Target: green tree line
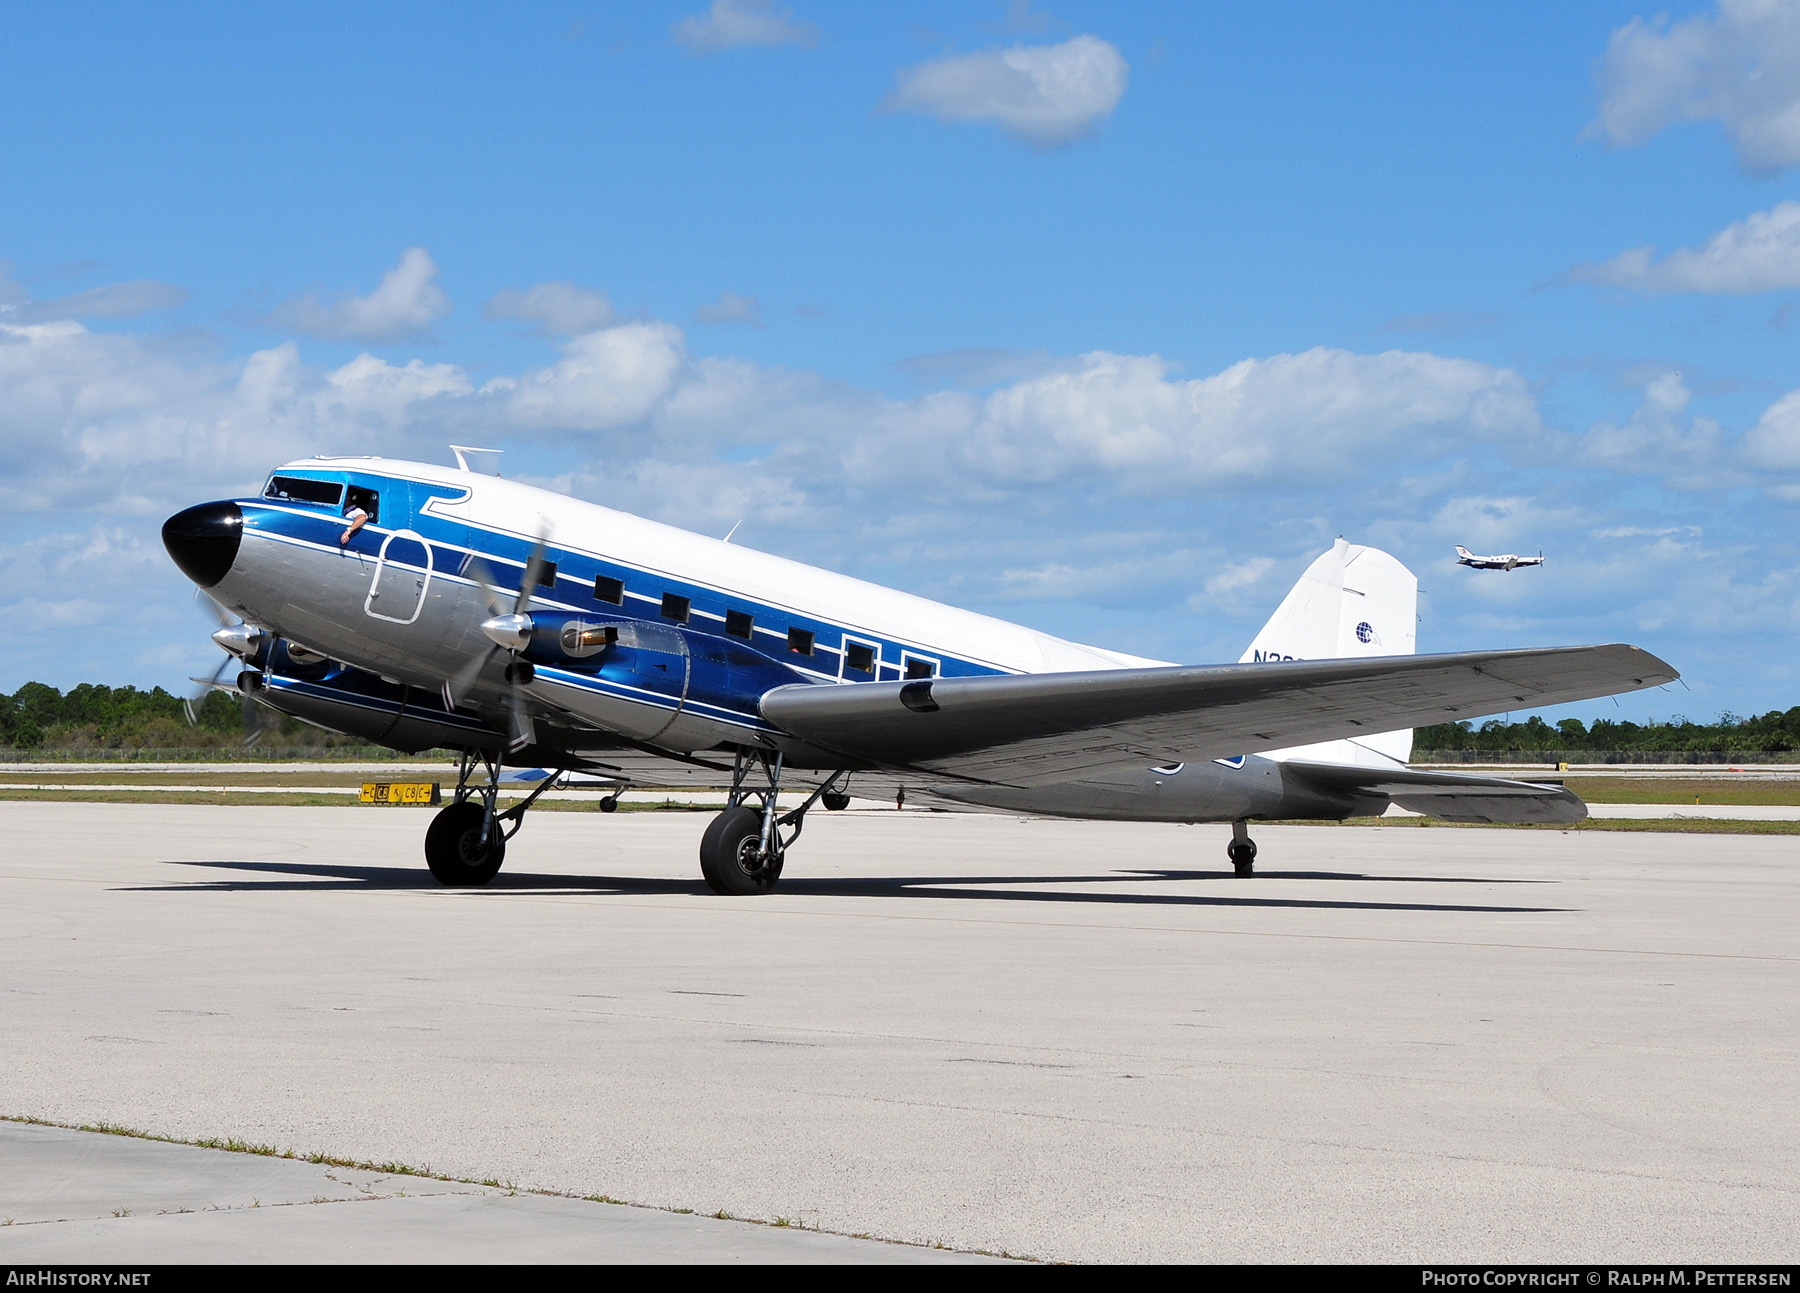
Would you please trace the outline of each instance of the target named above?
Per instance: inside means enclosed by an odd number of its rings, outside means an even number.
[[[189,725],[182,697],[158,687],[148,690],[83,683],[64,693],[46,684],[28,681],[10,696],[0,696],[0,747],[46,753],[67,750],[217,750],[225,753],[243,748],[246,736],[243,698],[214,690],[196,707],[195,724]],[[255,743],[259,750],[364,748],[360,742],[287,719],[262,706],[258,720],[262,730]]]
[[[1573,717],[1552,725],[1537,716],[1515,723],[1492,718],[1477,725],[1468,721],[1415,728],[1415,756],[1422,751],[1465,751],[1498,755],[1511,751],[1565,751],[1571,753],[1785,753],[1800,749],[1800,707],[1749,717],[1723,713],[1716,722],[1704,725],[1679,716],[1664,722],[1643,723],[1598,719],[1588,725]]]

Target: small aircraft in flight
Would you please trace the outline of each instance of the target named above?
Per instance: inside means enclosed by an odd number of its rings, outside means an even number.
[[[1341,540],[1315,560],[1236,664],[1181,666],[1093,647],[466,468],[369,458],[319,457],[277,467],[256,496],[199,504],[168,518],[161,535],[174,563],[220,607],[242,617],[212,635],[229,656],[207,685],[236,691],[283,714],[402,751],[459,750],[456,792],[425,832],[426,864],[445,885],[486,884],[550,776],[511,808],[497,803],[506,765],[587,774],[616,787],[689,785],[722,789],[728,806],[708,824],[699,848],[703,878],[719,894],[752,894],[772,889],[812,807],[845,808],[850,793],[937,806],[1116,820],[1233,823],[1227,855],[1238,875],[1253,874],[1252,820],[1344,818],[1400,806],[1456,821],[1571,822],[1587,815],[1583,801],[1560,785],[1409,768],[1412,727],[1653,687],[1679,676],[1666,662],[1628,644],[1415,656],[1417,578],[1389,554]],[[776,797],[784,788],[806,797],[784,812]]]
[[[1509,571],[1521,567],[1541,565],[1546,560],[1541,552],[1536,557],[1511,554],[1478,556],[1462,545],[1454,545],[1458,557],[1457,564],[1481,570],[1500,570]]]

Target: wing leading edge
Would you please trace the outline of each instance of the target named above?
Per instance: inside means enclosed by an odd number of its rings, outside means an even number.
[[[1669,664],[1637,647],[1618,645],[1220,666],[1185,666],[775,688],[760,701],[764,718],[794,736],[856,759],[974,781],[1019,786],[1050,784],[1122,764],[1222,757],[1610,695],[1668,683],[1680,676]]]

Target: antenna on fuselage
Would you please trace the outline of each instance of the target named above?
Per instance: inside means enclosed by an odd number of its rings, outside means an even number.
[[[743,517],[738,522],[733,525],[721,542],[729,543],[736,531],[742,525]]]
[[[499,477],[498,464],[498,456],[502,451],[497,449],[456,445],[450,445],[460,470],[477,474],[488,474],[471,467],[464,455],[473,453],[494,455],[494,468],[491,474]]]

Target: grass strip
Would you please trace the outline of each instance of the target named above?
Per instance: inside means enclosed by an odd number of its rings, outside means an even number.
[[[353,1170],[502,1189],[511,1194],[571,1199],[692,1216],[695,1210],[636,1203],[598,1193],[585,1194],[522,1186],[492,1178],[478,1179],[456,1176],[390,1160],[378,1162],[315,1152],[302,1152],[232,1137],[179,1138],[103,1121],[89,1124],[69,1124],[27,1115],[0,1115],[0,1122],[47,1127],[235,1153],[298,1161]],[[712,1217],[773,1228],[811,1229],[815,1232],[916,1248],[931,1248],[1025,1261],[1039,1260],[984,1249],[952,1250],[949,1245],[879,1238],[864,1234],[849,1235],[806,1226],[803,1221],[782,1216],[767,1220],[740,1216],[719,1209]]]
[[[360,804],[354,795],[341,793],[327,795],[299,790],[289,793],[233,793],[228,789],[222,791],[148,790],[86,790],[76,787],[47,790],[26,790],[0,785],[0,801],[125,803],[134,804],[189,804],[241,806],[293,806],[355,808],[376,807]],[[723,800],[710,804],[673,801],[636,802],[623,800],[616,806],[618,812],[719,812],[725,807]],[[596,795],[592,801],[539,799],[531,811],[568,812],[601,812],[598,801],[605,796]],[[400,806],[380,806],[381,811],[408,811]],[[502,798],[502,809],[518,801]]]
[[[1717,780],[1609,778],[1562,775],[1564,785],[1591,803],[1627,804],[1791,806],[1800,805],[1800,781],[1756,781],[1734,782]]]
[[[127,785],[147,788],[193,786],[264,786],[296,789],[335,788],[366,782],[436,782],[449,787],[456,785],[456,768],[444,770],[367,774],[339,771],[288,772],[284,771],[241,772],[221,771],[136,772],[126,769],[85,772],[0,772],[0,788],[15,786],[55,785],[76,788],[95,785]]]
[[[1276,824],[1339,825],[1357,827],[1558,831],[1566,833],[1615,832],[1745,835],[1800,835],[1800,821],[1778,821],[1689,818],[1590,818],[1574,824],[1540,823],[1459,823],[1427,818],[1357,817],[1338,822],[1327,821],[1300,823],[1285,822]]]

